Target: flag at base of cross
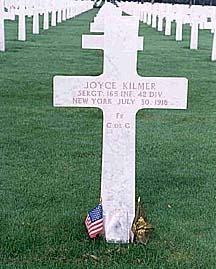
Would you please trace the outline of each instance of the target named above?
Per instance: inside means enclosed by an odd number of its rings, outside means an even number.
[[[181,78],[140,77],[136,72],[137,60],[137,51],[142,50],[143,44],[143,38],[138,36],[139,23],[138,18],[129,16],[118,16],[111,19],[105,17],[104,28],[104,35],[91,35],[83,36],[83,48],[98,49],[104,49],[104,67],[103,74],[99,76],[56,76],[54,79],[54,106],[59,107],[95,107],[100,108],[103,112],[103,141],[102,164],[101,193],[104,218],[105,237],[108,242],[115,242],[128,243],[130,239],[130,232],[135,213],[135,134],[136,114],[140,109],[147,108],[178,109],[185,109],[187,102],[187,79]]]

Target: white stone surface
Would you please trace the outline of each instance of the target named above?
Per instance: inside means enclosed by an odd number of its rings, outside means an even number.
[[[212,50],[212,54],[211,59],[212,61],[216,61],[216,27],[213,35],[213,37]]]
[[[53,10],[52,13],[51,22],[51,26],[56,26],[57,14],[55,10]]]
[[[152,16],[151,9],[147,11],[147,25],[151,25],[152,21]]]
[[[147,18],[148,20],[147,15],[147,11],[145,9],[143,12],[143,21],[142,19],[143,23],[147,23]]]
[[[49,12],[47,11],[45,11],[43,17],[43,28],[44,30],[48,30],[49,28]]]
[[[182,41],[182,34],[183,26],[182,17],[183,16],[179,15],[178,16],[176,19],[176,41]]]
[[[168,15],[166,18],[165,30],[165,34],[166,36],[170,36],[171,34],[171,33],[172,27],[171,29],[172,25],[172,21],[170,17]]]
[[[161,32],[163,31],[163,18],[164,18],[162,14],[159,14],[158,19],[158,29],[157,30]]]
[[[5,31],[4,20],[15,20],[15,18],[14,14],[13,14],[9,12],[5,12],[4,9],[4,0],[0,0],[0,51],[5,51]]]
[[[66,21],[66,8],[63,8],[62,13],[62,21]]]
[[[136,71],[137,61],[137,51],[142,49],[142,38],[138,37],[138,29],[139,23],[137,18],[126,16],[118,16],[114,19],[105,18],[104,31],[104,35],[84,37],[83,42],[85,48],[99,48],[104,50],[104,70],[102,75],[96,77],[90,76],[56,76],[54,79],[54,106],[59,107],[95,107],[100,108],[103,112],[104,119],[103,124],[103,143],[102,166],[101,193],[105,223],[105,234],[107,242],[120,242],[125,243],[129,242],[130,230],[135,212],[135,153],[136,113],[143,108],[185,109],[187,104],[187,79],[183,78],[157,78],[151,77],[145,78],[138,75]],[[92,44],[96,41],[96,45]]]
[[[216,61],[216,10],[215,12],[215,17],[210,18],[212,19],[212,20],[208,22],[205,22],[203,26],[204,29],[209,29],[213,35],[212,49],[211,58],[212,61]]]
[[[197,19],[196,21],[196,17],[192,22],[191,29],[191,34],[190,45],[190,49],[196,49],[194,50],[198,49],[198,39],[199,27],[199,23]]]
[[[26,41],[26,22],[25,18],[27,14],[26,10],[25,9],[25,1],[20,1],[19,9],[17,11],[18,17],[19,15],[18,28],[18,40],[21,41]]]
[[[33,29],[32,30],[33,34],[39,34],[39,13],[37,12],[35,12],[33,16]]]
[[[109,16],[109,17],[111,21],[113,17],[114,18],[118,17],[122,15],[122,11],[121,9],[116,7],[112,4],[108,2],[106,5],[102,6],[99,12],[94,19],[94,23],[93,21],[90,25],[90,31],[93,32],[104,32],[104,21],[105,17]]]
[[[58,9],[57,14],[57,23],[61,23],[62,21],[62,13],[61,9]]]
[[[155,13],[153,13],[152,18],[152,28],[157,28],[157,14]]]

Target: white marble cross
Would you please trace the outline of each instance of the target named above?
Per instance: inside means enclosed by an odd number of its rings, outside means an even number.
[[[147,9],[147,25],[151,25],[152,23],[152,5],[149,5]]]
[[[173,6],[167,5],[165,20],[166,20],[165,27],[165,34],[166,36],[170,36],[172,31],[172,23],[174,15],[173,14]]]
[[[216,19],[214,19],[210,22],[208,22],[204,23],[204,24],[203,28],[206,29],[212,30],[211,31],[213,34],[212,51],[211,60],[214,61],[216,61]]]
[[[212,59],[212,61],[216,61],[216,25],[215,28],[213,35],[212,51],[211,61]]]
[[[183,19],[181,14],[177,14],[176,17],[175,21],[176,19],[176,41],[182,41],[182,37]]]
[[[48,30],[49,28],[49,9],[52,8],[48,5],[50,5],[50,2],[47,0],[43,0],[43,28],[44,30]]]
[[[140,109],[147,108],[178,109],[185,109],[187,104],[187,79],[181,78],[143,77],[139,76],[136,71],[137,63],[137,51],[142,50],[143,44],[143,39],[137,35],[139,26],[138,18],[127,16],[121,16],[114,18],[105,18],[104,29],[104,35],[95,35],[83,36],[83,48],[100,49],[104,49],[104,67],[103,74],[99,76],[56,76],[54,79],[54,106],[59,107],[95,107],[100,108],[103,112],[103,143],[102,166],[101,194],[104,213],[105,227],[105,237],[108,242],[117,242],[128,243],[130,239],[130,232],[132,223],[135,213],[135,152],[136,114]]]
[[[61,23],[62,21],[62,7],[59,2],[56,3],[57,11],[57,23]]]
[[[166,19],[165,30],[165,34],[166,36],[170,36],[171,35],[172,27],[172,19],[170,15],[168,14],[167,13]]]
[[[163,32],[163,25],[164,13],[163,12],[159,12],[158,17],[158,26],[157,30],[161,32],[162,30]]]
[[[199,18],[197,17],[192,17],[191,20],[191,32],[190,45],[190,49],[196,49],[194,50],[198,49],[198,43],[199,27]]]
[[[33,19],[32,30],[33,34],[39,34],[40,28],[40,17],[39,12],[40,14],[40,10],[39,7],[40,9],[39,2],[35,0],[34,0],[33,5],[33,13],[32,11]]]
[[[56,0],[51,0],[51,10],[52,14],[51,21],[51,26],[56,26],[57,14],[57,9]]]
[[[63,10],[62,8],[62,21],[66,21],[67,17],[66,16],[66,1],[63,1],[62,6]]]
[[[157,15],[156,11],[153,11],[152,16],[152,28],[157,28]]]
[[[4,0],[0,0],[0,51],[5,51],[5,31],[4,20],[15,20],[15,15],[7,12],[5,12],[4,7]]]
[[[16,10],[16,14],[17,14],[19,18],[18,27],[18,40],[21,41],[26,41],[26,20],[27,12],[26,10],[25,1],[23,0],[18,2],[21,4],[19,4],[19,8]]]

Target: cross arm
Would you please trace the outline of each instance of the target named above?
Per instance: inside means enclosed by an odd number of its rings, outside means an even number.
[[[53,83],[54,88],[53,97],[53,102],[55,107],[90,107],[103,108],[104,101],[106,103],[103,90],[101,88],[104,83],[100,77],[102,76],[94,77],[89,76],[83,77],[79,76],[75,77],[69,76],[55,76]],[[110,87],[110,83],[106,85]]]
[[[15,14],[9,13],[10,12],[5,12],[4,19],[7,20],[15,20]]]
[[[104,49],[104,36],[102,35],[82,35],[82,48],[85,49]],[[138,37],[137,39],[137,43],[136,48],[137,50],[142,51],[143,49],[143,37]]]
[[[138,109],[146,108],[169,109],[186,109],[187,107],[188,80],[185,78],[178,77],[180,78],[170,77],[167,78],[163,77],[149,77],[147,78],[143,78],[138,80],[132,84],[124,85],[127,87],[132,87],[133,89],[132,95],[134,95],[137,103]]]
[[[103,49],[104,47],[104,36],[102,35],[82,35],[82,48],[85,49]]]

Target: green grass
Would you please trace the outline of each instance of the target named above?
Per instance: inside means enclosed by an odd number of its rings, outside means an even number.
[[[38,36],[31,35],[31,19],[28,19],[27,42],[17,42],[17,22],[6,22],[6,53],[0,53],[0,161],[0,268],[5,269],[14,268],[43,269],[64,268],[147,268],[151,269],[198,268],[216,269],[216,218],[215,214],[216,192],[216,63],[210,61],[211,51],[211,36],[209,31],[200,31],[199,51],[189,50],[190,29],[185,25],[183,42],[176,42],[174,36],[167,37],[151,28],[141,24],[140,33],[145,39],[145,50],[138,55],[138,73],[143,76],[183,76],[189,79],[188,109],[184,111],[174,110],[141,110],[137,116],[136,197],[140,196],[150,222],[155,226],[154,236],[146,247],[137,244],[123,245],[108,244],[101,240],[89,240],[84,224],[87,211],[97,204],[100,191],[102,124],[102,114],[100,110],[79,108],[53,108],[52,103],[52,79],[54,75],[99,75],[102,71],[102,51],[81,49],[81,34],[89,32],[89,23],[97,11],[93,10],[76,18],[43,32]],[[98,256],[98,261],[94,260],[91,255]]]

